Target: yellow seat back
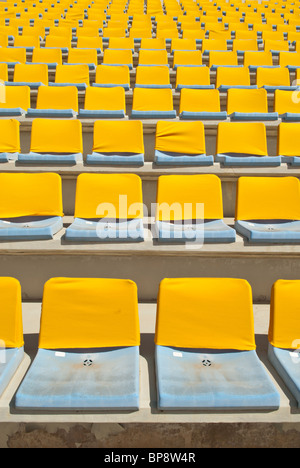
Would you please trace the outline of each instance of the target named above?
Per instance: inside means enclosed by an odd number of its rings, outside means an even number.
[[[277,150],[277,154],[284,156],[293,156],[297,157],[300,156],[300,123],[295,123],[291,122],[287,123],[282,121],[278,126]]]
[[[78,89],[74,86],[56,87],[46,86],[41,86],[38,91],[36,107],[38,109],[59,109],[57,110],[66,109],[71,109],[78,113]]]
[[[184,111],[193,112],[220,112],[220,97],[218,89],[194,89],[184,88],[181,90],[179,111],[180,113]]]
[[[263,88],[259,89],[248,89],[230,88],[227,93],[227,113],[230,114],[234,112],[241,112],[250,113],[254,112],[263,113],[268,113],[267,91]]]
[[[20,108],[25,111],[32,106],[30,106],[30,86],[4,86],[3,89],[3,95],[1,92],[0,108]]]
[[[133,92],[133,100],[132,109],[140,111],[153,111],[151,110],[160,111],[166,111],[173,110],[173,99],[172,90],[167,88],[165,89],[138,88],[137,88],[135,88]]]
[[[0,336],[1,348],[18,348],[24,345],[22,315],[22,309],[21,286],[17,279],[10,277],[1,277],[0,280],[1,307],[0,316]]]
[[[83,153],[82,128],[82,123],[78,120],[51,119],[43,118],[38,118],[33,120],[32,125],[30,151],[38,153]]]
[[[40,82],[44,84],[44,85],[48,85],[48,66],[45,64],[19,64],[19,63],[15,65],[14,71],[14,75],[13,82],[23,82],[27,83],[34,82]]]
[[[178,122],[158,121],[156,126],[155,147],[156,150],[164,152],[174,152],[188,154],[205,154],[205,138],[203,122],[199,121],[191,122]]]
[[[115,85],[122,84],[130,84],[130,78],[129,67],[125,65],[115,66],[104,65],[100,65],[96,68],[95,83],[100,84],[117,84]]]
[[[0,119],[0,152],[4,152],[13,153],[21,151],[20,142],[20,121],[13,119]]]
[[[84,83],[89,86],[90,82],[89,73],[89,68],[87,64],[76,64],[74,65],[57,65],[56,70],[55,79],[55,83]]]
[[[123,87],[102,88],[100,87],[87,87],[85,94],[85,100],[84,109],[91,110],[122,110],[126,112],[125,92]]]
[[[238,154],[244,154],[262,156],[268,155],[267,146],[266,129],[264,123],[260,122],[221,122],[218,126],[216,149],[217,154],[233,153]]]

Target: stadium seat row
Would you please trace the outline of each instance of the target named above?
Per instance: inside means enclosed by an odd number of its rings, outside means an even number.
[[[154,221],[153,238],[162,243],[226,243],[235,242],[237,232],[250,243],[283,244],[294,244],[300,242],[300,180],[295,177],[239,177],[237,184],[236,208],[234,228],[224,222],[221,181],[215,174],[201,175],[179,175],[159,176],[157,186],[157,196],[150,206],[151,214],[143,203],[142,184],[140,177],[135,174],[80,174],[77,179],[75,205],[73,222],[63,232],[63,217],[62,184],[61,177],[54,173],[0,173],[0,239],[4,241],[21,240],[40,240],[51,239],[60,232],[68,242],[141,242],[145,240],[144,221],[153,215]]]
[[[83,157],[83,135],[82,122],[77,119],[57,119],[37,118],[32,121],[29,153],[21,152],[20,141],[20,122],[15,119],[0,119],[0,163],[15,162],[24,165],[75,165],[83,162],[88,165],[111,166],[140,166],[144,164],[145,152],[143,126],[140,120],[110,120],[100,119],[94,122],[92,152]],[[160,120],[156,122],[154,164],[165,166],[211,166],[217,161],[223,166],[278,166],[282,163],[286,163],[292,167],[299,167],[300,161],[299,137],[300,123],[282,122],[277,126],[277,155],[268,156],[266,125],[262,122],[220,122],[217,127],[217,134],[215,155],[207,155],[204,123],[198,120],[191,122]]]
[[[16,393],[15,400],[16,409],[81,410],[93,409],[134,411],[139,409],[140,377],[139,349],[140,335],[137,286],[132,280],[93,278],[52,278],[44,284],[38,351]],[[246,280],[231,278],[165,278],[160,283],[157,304],[155,343],[155,372],[158,401],[157,406],[159,410],[218,409],[276,410],[280,403],[280,396],[257,354],[255,341],[251,286]],[[299,351],[299,332],[298,307],[300,296],[300,280],[278,280],[273,284],[270,316],[268,353],[269,359],[290,390],[300,407]],[[2,305],[0,318],[2,350],[6,356],[0,363],[0,393],[5,390],[24,356],[24,340],[22,322],[21,284],[13,277],[1,277],[0,282]]]

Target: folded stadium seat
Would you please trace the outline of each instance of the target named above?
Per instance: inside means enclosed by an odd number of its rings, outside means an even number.
[[[67,63],[68,65],[73,64],[87,64],[89,68],[89,70],[95,70],[97,65],[98,65],[98,57],[97,50],[88,48],[81,49],[77,47],[78,48],[72,48],[69,50]]]
[[[91,49],[96,49],[97,52],[100,53],[103,51],[103,44],[102,37],[92,37],[86,36],[88,37],[83,36],[79,36],[77,40],[77,48],[86,49],[93,48]]]
[[[127,32],[126,28],[122,27],[116,28],[118,27],[112,27],[108,26],[103,28],[103,33],[102,39],[103,37],[103,42],[108,42],[111,37],[125,37],[127,36]]]
[[[196,40],[196,44],[202,44],[203,38],[204,40],[206,35],[205,31],[197,28],[198,29],[184,29],[182,32],[182,38],[185,39],[190,39],[192,38]]]
[[[183,88],[180,93],[179,114],[179,119],[210,120],[222,120],[227,119],[227,111],[221,111],[219,90],[215,89],[193,89]]]
[[[71,49],[72,45],[72,38],[68,36],[67,37],[61,36],[55,36],[50,34],[45,36],[45,47],[48,48],[60,48],[64,54],[65,53],[66,53]]]
[[[281,162],[280,156],[268,156],[266,130],[264,122],[224,122],[219,124],[217,134],[217,140],[215,160],[225,166],[261,166],[265,167],[274,166],[280,166]]]
[[[65,238],[67,241],[90,242],[140,242],[144,240],[143,219],[143,210],[142,187],[141,179],[135,174],[87,174],[81,173],[77,179],[74,221],[66,230]]]
[[[231,88],[237,88],[250,89],[257,88],[257,85],[251,85],[250,76],[250,70],[246,67],[227,67],[219,66],[216,71],[216,87],[221,91],[226,91]]]
[[[139,352],[140,338],[137,293],[136,284],[130,280],[93,278],[51,278],[44,286],[41,323],[37,354],[16,394],[15,404],[17,409],[42,410],[104,410],[133,411],[139,409]]]
[[[0,162],[7,162],[11,160],[13,161],[17,159],[18,155],[20,152],[20,124],[18,120],[12,119],[0,119]]]
[[[43,118],[37,118],[32,121],[30,152],[26,154],[21,154],[17,157],[19,162],[27,164],[63,164],[72,165],[83,161],[82,123],[78,120],[51,119]]]
[[[235,40],[253,40],[257,41],[257,33],[256,31],[245,29],[247,30],[236,29],[235,32]]]
[[[234,39],[233,42],[232,50],[238,54],[239,55],[243,54],[246,51],[258,51],[258,45],[257,40],[258,39],[255,38],[251,39]]]
[[[226,51],[227,49],[227,40],[225,39],[203,39],[202,44],[202,52],[205,56],[206,55],[212,50],[218,51]]]
[[[221,182],[219,178],[213,174],[206,174],[204,175],[174,175],[160,176],[158,180],[156,204],[155,229],[155,236],[159,242],[176,243],[180,242],[215,243],[225,243],[234,242],[236,234],[235,230],[225,224],[223,220],[223,208]]]
[[[178,66],[176,70],[176,82],[175,86],[177,91],[178,91],[184,88],[199,89],[213,89],[214,85],[210,83],[210,72],[209,67],[202,66],[194,67]]]
[[[115,121],[99,120],[94,123],[94,130],[92,154],[88,154],[86,160],[86,164],[97,165],[119,165],[123,166],[132,165],[144,165],[144,153],[143,124],[139,121]],[[117,133],[118,139],[115,138]]]
[[[84,109],[79,109],[79,118],[91,118],[95,119],[100,118],[125,118],[126,112],[125,92],[124,88],[120,86],[120,87],[105,88],[93,87],[89,87],[86,89],[85,96]]]
[[[172,39],[177,38],[179,38],[179,32],[176,25],[173,26],[175,27],[170,28],[166,28],[157,26],[156,29],[156,38],[162,38],[166,40],[166,43],[171,43]]]
[[[25,115],[30,107],[30,90],[29,86],[2,86],[0,89],[0,117],[9,117],[20,116]]]
[[[158,50],[142,49],[139,51],[138,64],[140,66],[159,66],[157,65],[169,67],[168,59],[168,55],[167,50]]]
[[[231,120],[240,121],[272,121],[277,120],[279,116],[278,112],[268,112],[268,103],[267,92],[264,88],[256,89],[245,89],[229,88],[227,95],[227,113]]]
[[[282,90],[276,89],[274,95],[274,111],[278,113],[282,121],[291,122],[296,122],[300,121],[300,102],[299,95],[298,91],[294,91]]]
[[[194,38],[182,39],[184,38],[173,38],[171,42],[170,50],[173,54],[175,50],[192,50],[190,51],[197,50],[197,48],[196,39]]]
[[[158,409],[163,410],[273,410],[278,409],[280,402],[280,395],[266,371],[256,352],[251,288],[247,280],[235,278],[166,278],[160,282],[157,308],[155,342],[155,363]]]
[[[279,279],[273,284],[272,288],[270,308],[270,316],[268,336],[268,358],[296,400],[297,406],[300,407],[300,386],[299,363],[299,328],[298,311],[300,284],[300,280],[287,280]]]
[[[27,86],[31,89],[37,89],[41,86],[48,85],[48,68],[46,64],[28,64],[16,63],[14,69],[13,82],[7,80],[5,83],[6,86]]]
[[[119,86],[123,87],[126,92],[130,89],[130,74],[129,67],[125,65],[115,66],[113,67],[109,65],[105,65],[101,64],[102,65],[97,66],[95,76],[95,81],[92,86],[101,87],[112,87]]]
[[[172,90],[167,88],[158,89],[144,88],[134,88],[133,93],[133,100],[132,105],[131,118],[140,119],[149,119],[172,118],[176,118],[176,111],[173,107],[173,97]]]
[[[113,66],[120,65],[126,65],[129,69],[133,69],[133,58],[132,51],[127,49],[122,50],[114,49],[110,49],[108,48],[104,50],[103,57],[103,62],[101,62],[105,65]]]
[[[290,71],[294,71],[298,68],[300,67],[300,53],[298,52],[286,52],[284,51],[279,53],[279,66],[283,67],[287,67]]]
[[[17,47],[26,48],[26,51],[31,52],[35,48],[39,48],[40,46],[40,36],[38,35],[25,35],[21,34],[23,35],[19,35],[14,38],[14,47]]]
[[[285,67],[278,67],[272,68],[258,67],[256,74],[256,84],[258,88],[264,87],[268,92],[273,92],[277,89],[286,90],[296,90],[298,86],[291,86],[290,78],[290,74],[289,70]]]
[[[126,37],[113,37],[109,39],[109,41],[108,45],[109,49],[127,49],[132,51],[133,54],[135,46],[134,44],[134,40],[132,38]]]
[[[288,164],[293,167],[300,167],[300,162],[299,158],[300,154],[299,147],[300,123],[282,122],[278,125],[277,148],[277,154],[281,156],[282,162],[286,162]]]
[[[209,68],[212,70],[216,70],[219,66],[226,67],[236,67],[241,65],[238,65],[238,58],[236,52],[232,51],[210,51],[209,54]]]
[[[249,68],[250,71],[256,70],[258,66],[259,67],[274,67],[272,53],[269,51],[245,51],[244,56],[244,66]]]
[[[0,173],[0,192],[1,196],[0,205],[0,237],[1,241],[40,240],[52,239],[54,235],[60,231],[63,227],[62,188],[61,179],[58,174],[50,173],[38,173],[34,174],[26,173]]]
[[[24,357],[24,343],[22,317],[22,308],[21,287],[19,281],[11,277],[0,277],[0,289],[2,306],[1,309],[2,311],[0,315],[1,331],[0,337],[1,347],[0,376],[0,396],[1,396],[9,384],[22,361]]]
[[[202,54],[200,50],[188,51],[190,50],[175,50],[173,55],[173,59],[172,68],[175,70],[179,67],[185,66],[190,67],[198,67],[203,65],[202,62]]]
[[[0,63],[7,63],[7,64],[9,68],[14,67],[16,63],[21,63],[25,64],[26,62],[26,48],[0,47]]]
[[[87,64],[80,64],[68,65],[62,64],[64,65],[57,65],[56,69],[55,78],[55,82],[49,82],[49,86],[59,86],[57,87],[66,86],[76,86],[80,90],[85,90],[90,84],[89,68]]]
[[[208,166],[213,165],[214,160],[212,155],[206,155],[206,150],[204,126],[203,122],[199,121],[193,122],[180,122],[158,121],[156,126],[155,151],[154,162],[158,165],[193,165]]]
[[[161,38],[142,38],[141,41],[140,45],[140,49],[157,50],[166,50],[166,43],[165,39]]]
[[[55,69],[57,65],[62,65],[62,53],[61,49],[57,48],[48,48],[50,49],[42,47],[39,48],[35,48],[32,53],[32,63],[39,64],[45,64],[47,65],[49,70],[54,69]]]
[[[235,229],[251,243],[262,243],[277,244],[282,243],[291,244],[300,242],[300,181],[295,177],[240,177],[238,181],[237,190],[235,224]]]
[[[266,39],[264,42],[264,50],[268,52],[269,51],[273,54],[274,54],[278,55],[280,51],[289,51],[289,42],[286,40],[278,40]]]
[[[36,108],[29,108],[27,111],[27,117],[51,117],[62,118],[75,117],[78,112],[78,91],[76,86],[57,87],[45,86],[41,86],[38,91],[37,97]]]
[[[143,28],[135,27],[134,26],[129,29],[129,37],[134,39],[135,44],[136,42],[140,42],[143,38],[147,38],[149,39],[154,37],[152,33],[152,29],[151,27],[147,28]],[[164,39],[164,40],[166,39],[162,38],[160,39]]]
[[[99,24],[90,25],[92,24],[88,25],[83,25],[79,27],[76,28],[76,36],[77,40],[79,37],[99,37],[99,36],[102,32],[102,28],[99,27]]]
[[[148,88],[172,88],[170,81],[169,68],[163,65],[161,66],[142,66],[138,65],[136,68],[136,74],[135,87]]]

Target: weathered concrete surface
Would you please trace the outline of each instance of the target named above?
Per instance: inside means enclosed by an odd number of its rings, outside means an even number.
[[[61,424],[50,424],[40,425],[23,423],[19,424],[0,424],[0,448],[149,448],[167,449],[176,448],[283,448],[300,448],[300,424],[254,424],[248,423],[224,424],[220,423],[178,424],[78,424],[71,425]]]

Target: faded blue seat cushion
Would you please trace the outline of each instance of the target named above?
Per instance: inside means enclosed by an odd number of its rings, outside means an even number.
[[[224,166],[245,166],[266,167],[275,167],[280,166],[281,162],[281,156],[259,156],[255,155],[226,153],[227,154],[216,154],[214,160],[220,163]]]
[[[281,156],[282,161],[283,163],[287,163],[289,166],[298,167],[300,166],[300,160],[299,156]]]
[[[158,408],[162,410],[210,410],[215,409],[232,410],[236,409],[253,410],[274,410],[278,408],[280,403],[279,394],[262,365],[255,351],[209,350],[178,348],[156,345],[155,352],[156,379],[158,399]]]
[[[27,111],[27,117],[37,118],[40,117],[44,117],[49,118],[47,117],[62,118],[72,118],[76,116],[77,112],[72,109],[41,109],[29,108]]]
[[[269,342],[268,347],[268,357],[270,361],[284,382],[295,398],[299,408],[300,406],[300,359],[299,354],[296,350],[279,348],[272,346]]]
[[[300,121],[300,113],[295,113],[287,112],[285,113],[280,115],[280,118],[283,120],[281,121],[287,122]]]
[[[176,110],[164,111],[154,111],[156,110],[150,111],[144,111],[132,110],[131,113],[131,118],[136,119],[165,119],[169,118],[171,119],[176,118]]]
[[[271,112],[263,113],[257,112],[253,113],[233,112],[230,116],[231,120],[238,121],[277,121],[279,116],[277,112]]]
[[[104,348],[100,350],[66,351],[39,349],[35,358],[16,394],[15,404],[18,409],[34,408],[59,409],[139,410],[139,346],[120,348]]]
[[[52,217],[27,217],[4,219],[0,220],[0,240],[40,240],[52,239],[55,234],[63,228],[63,221],[61,216],[54,216]]]
[[[0,111],[0,116],[21,116],[26,114],[26,111],[23,109],[19,107],[15,108],[1,108]]]
[[[0,153],[0,162],[3,162],[16,161],[18,157],[18,153],[13,153],[4,152]]]
[[[78,241],[109,242],[140,242],[144,240],[143,219],[121,220],[118,221],[101,219],[97,220],[75,218],[73,223],[66,229],[65,238],[69,241]]]
[[[236,231],[229,226],[221,219],[215,220],[199,220],[195,223],[187,222],[179,222],[174,223],[163,221],[156,221],[155,225],[155,229],[158,241],[163,242],[192,242],[221,243],[234,242],[236,238]]]
[[[214,159],[212,155],[200,154],[186,154],[170,152],[166,152],[155,150],[154,160],[155,164],[160,165],[170,165],[191,166],[189,165],[209,166],[213,165]]]
[[[0,362],[0,396],[2,394],[10,382],[15,373],[22,361],[24,356],[24,347],[18,348],[11,348],[1,349],[0,352],[1,357]]]
[[[237,232],[248,239],[249,242],[287,243],[300,243],[300,221],[296,220],[295,221],[275,220],[260,220],[246,221],[240,220],[235,222],[234,226]]]
[[[92,154],[88,154],[86,158],[86,164],[91,165],[116,165],[120,166],[125,165],[125,166],[130,165],[144,165],[144,153],[137,154],[139,153],[101,153],[93,152]]]
[[[64,153],[60,154],[54,153],[40,153],[30,152],[26,154],[22,153],[18,155],[18,162],[24,164],[63,164],[70,165],[68,164],[74,165],[78,163],[83,162],[83,157],[82,153]]]
[[[227,113],[226,111],[216,112],[199,112],[183,111],[179,114],[179,118],[183,120],[226,120],[227,118]]]

